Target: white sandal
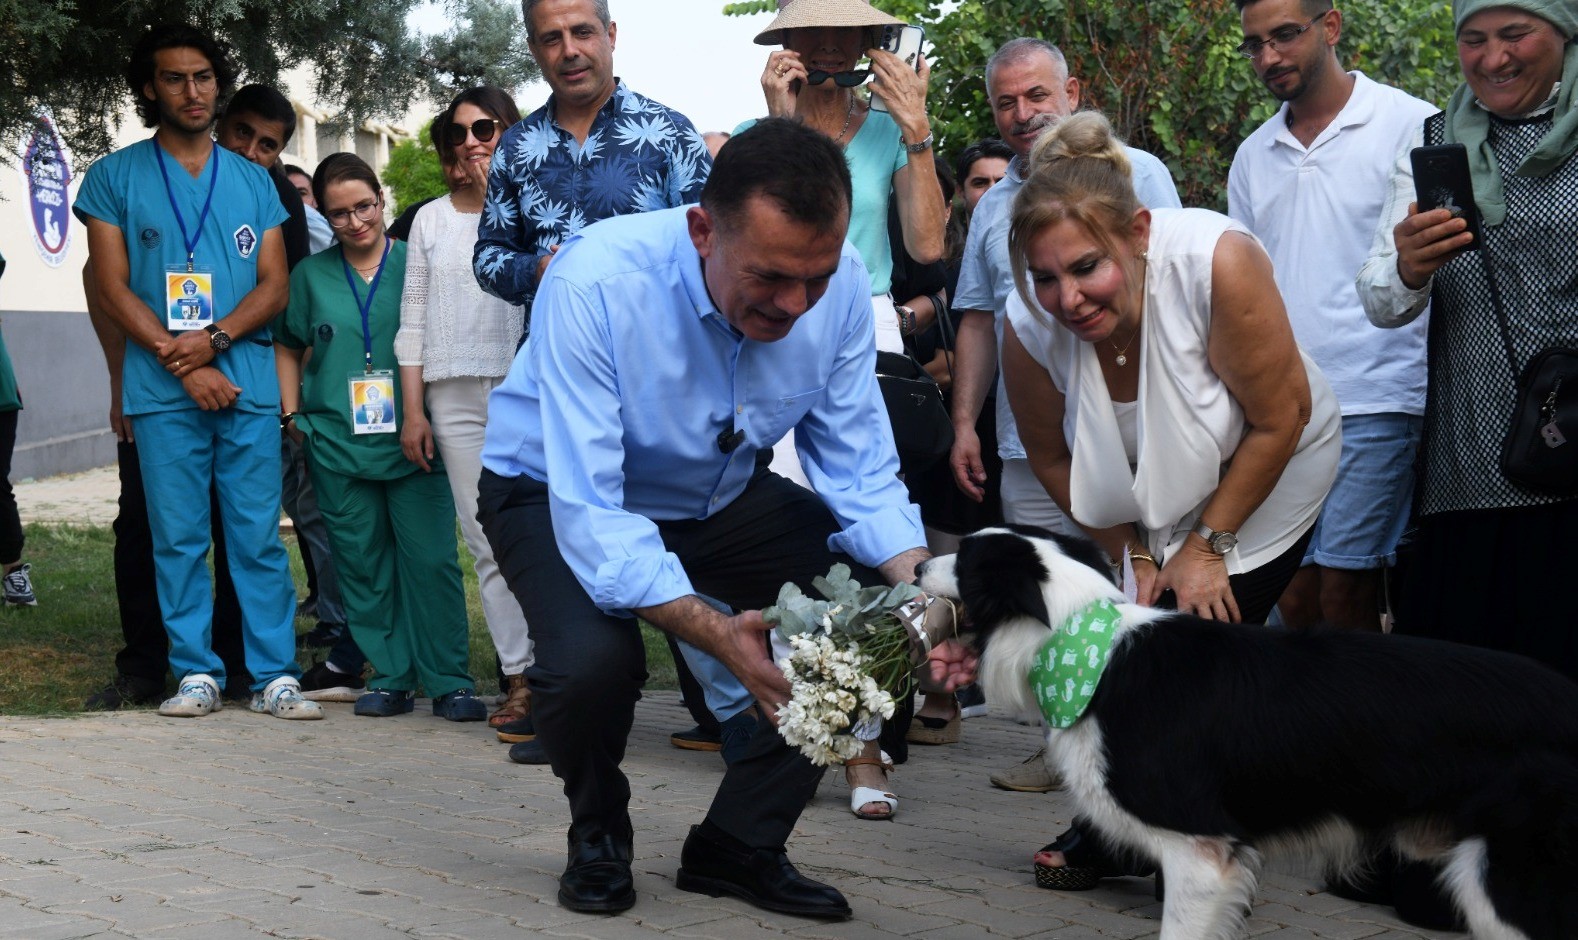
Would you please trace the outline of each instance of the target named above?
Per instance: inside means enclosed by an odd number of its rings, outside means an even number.
[[[853,815],[862,819],[884,821],[893,819],[898,807],[898,800],[895,794],[880,789],[851,785],[850,808]],[[884,752],[881,758],[857,757],[847,759],[844,763],[847,778],[847,768],[852,766],[873,765],[880,767],[886,773],[891,772],[894,767]],[[886,813],[863,812],[863,807],[873,803],[882,803],[887,805],[888,809]]]

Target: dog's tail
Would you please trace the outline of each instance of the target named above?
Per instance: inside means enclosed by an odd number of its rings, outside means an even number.
[[[1464,804],[1461,831],[1483,839],[1485,847],[1483,885],[1497,919],[1514,926],[1534,940],[1578,937],[1578,850],[1578,757],[1539,750],[1519,757],[1479,788]]]

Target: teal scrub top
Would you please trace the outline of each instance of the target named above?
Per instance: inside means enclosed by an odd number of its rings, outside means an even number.
[[[119,227],[125,239],[130,271],[129,286],[157,317],[164,316],[166,266],[185,268],[188,259],[182,231],[170,201],[172,193],[188,232],[196,234],[194,265],[213,271],[214,320],[223,319],[257,284],[257,260],[265,233],[289,218],[265,169],[217,145],[199,177],[193,178],[172,156],[163,155],[171,189],[167,190],[155,152],[157,145],[151,137],[95,161],[86,174],[72,209],[81,220],[96,219]],[[266,327],[247,336],[236,336],[230,350],[217,356],[213,363],[242,391],[233,406],[240,411],[274,414],[279,412],[278,388],[269,333]],[[198,408],[179,381],[160,365],[154,353],[127,342],[123,372],[123,411],[129,415]],[[209,214],[202,227],[197,226],[211,183],[215,182]]]
[[[396,479],[421,470],[403,456],[398,433],[354,434],[350,398],[350,379],[364,374],[365,350],[360,310],[346,278],[342,247],[338,243],[300,262],[291,274],[289,306],[274,323],[274,336],[281,345],[293,349],[312,349],[303,368],[302,399],[296,425],[306,436],[309,455],[324,468],[341,475],[370,480]],[[393,371],[393,400],[397,430],[403,422],[403,406],[394,341],[398,329],[407,253],[406,242],[393,241],[368,312],[373,369]],[[357,291],[365,303],[371,285],[352,272]],[[436,470],[442,465],[435,459],[429,462]]]

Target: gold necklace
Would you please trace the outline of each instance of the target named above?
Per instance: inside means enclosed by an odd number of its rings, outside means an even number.
[[[1115,341],[1109,340],[1117,354],[1115,358],[1115,362],[1118,367],[1125,367],[1128,361],[1126,354],[1127,349],[1131,346],[1138,335],[1140,331],[1140,327],[1136,327],[1129,339],[1120,350]]]

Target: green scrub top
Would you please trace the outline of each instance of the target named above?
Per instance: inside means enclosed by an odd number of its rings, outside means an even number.
[[[22,406],[13,368],[4,341],[3,335],[0,335],[0,412],[21,410]],[[3,255],[0,255],[0,278],[4,274],[6,263]]]
[[[421,470],[403,456],[398,433],[354,434],[350,398],[350,379],[364,374],[364,343],[360,310],[346,278],[342,247],[337,244],[300,262],[290,276],[290,303],[274,323],[275,341],[291,349],[312,349],[303,369],[302,401],[296,423],[306,436],[309,456],[324,468],[344,476],[376,480],[396,479]],[[396,426],[403,424],[403,407],[394,342],[398,327],[407,251],[406,243],[394,240],[369,310],[373,369],[393,371]],[[365,303],[371,285],[353,272],[356,289]]]

